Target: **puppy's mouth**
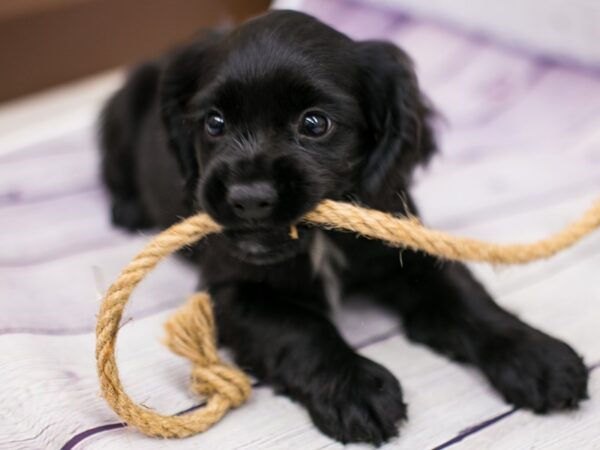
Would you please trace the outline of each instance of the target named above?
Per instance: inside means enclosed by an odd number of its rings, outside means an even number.
[[[307,239],[307,235],[306,230],[299,226],[296,232],[292,231],[291,226],[279,227],[256,229],[257,228],[239,229],[224,229],[224,236],[229,245],[228,246],[231,254],[235,257],[245,262],[258,265],[274,264],[293,257],[305,247]]]

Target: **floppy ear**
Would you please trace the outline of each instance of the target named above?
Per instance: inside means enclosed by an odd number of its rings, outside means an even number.
[[[417,163],[426,163],[436,149],[435,139],[431,124],[433,113],[432,109],[420,90],[412,61],[406,53],[391,43],[375,41],[360,42],[358,47],[361,71],[362,107],[366,116],[370,133],[367,154],[361,176],[362,193],[371,198],[388,193],[395,195],[409,184],[412,171]]]
[[[212,79],[216,60],[214,46],[223,36],[223,32],[213,31],[201,35],[195,42],[175,52],[167,58],[160,86],[160,113],[166,132],[169,147],[174,153],[180,167],[185,180],[185,185],[189,192],[195,189],[199,178],[199,168],[195,145],[195,124],[190,121],[189,102],[195,93]]]

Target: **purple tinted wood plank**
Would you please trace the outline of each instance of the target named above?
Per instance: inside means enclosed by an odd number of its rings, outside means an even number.
[[[127,242],[131,236],[110,227],[108,208],[103,191],[93,190],[55,198],[45,202],[29,204],[18,204],[12,207],[0,209],[0,267],[19,266],[43,262],[50,259],[62,257],[84,249],[89,249],[114,243]]]
[[[537,82],[543,73],[543,69],[527,60],[508,53],[502,53],[493,48],[487,48],[476,53],[476,60],[472,62],[457,75],[452,77],[449,83],[436,83],[429,86],[425,85],[424,90],[431,98],[434,104],[443,114],[453,128],[480,126],[500,111],[521,100],[533,84]]]
[[[479,151],[489,148],[496,148],[503,151],[537,151],[546,152],[566,146],[570,142],[577,140],[578,136],[588,134],[600,128],[600,79],[591,77],[587,74],[574,72],[570,69],[555,68],[548,69],[543,78],[520,100],[489,123],[473,128],[455,126],[450,132],[444,133],[444,147],[448,154],[462,154]]]
[[[566,158],[560,153],[548,154],[542,158],[538,155],[525,152],[519,155],[513,153],[505,156],[497,153],[470,161],[454,161],[440,160],[434,162],[429,170],[420,176],[418,183],[413,190],[424,218],[429,225],[451,231],[455,231],[482,221],[489,221],[527,210],[533,211],[541,206],[563,199],[575,198],[598,190],[600,181],[600,161],[590,161],[586,152],[572,153],[570,158]]]
[[[337,29],[338,29],[341,22],[350,14],[356,14],[356,6],[345,3],[334,1],[308,0],[304,0],[302,3],[302,11],[316,17],[323,22]]]
[[[529,119],[526,129],[529,134],[535,131],[540,135],[545,132],[551,132],[555,137],[557,132],[571,132],[577,123],[588,116],[592,110],[597,113],[600,106],[600,79],[584,72],[579,72],[568,68],[554,67],[548,70],[545,75],[510,113],[498,118],[494,124],[495,128],[517,130],[521,128],[525,119]],[[593,116],[599,121],[600,117],[597,114]]]
[[[313,15],[325,23],[356,40],[381,39],[386,38],[391,32],[410,25],[408,19],[400,14],[390,12],[384,9],[372,8],[366,8],[354,2],[325,2],[317,0],[308,0],[303,3],[303,11]]]
[[[80,184],[69,185],[62,188],[60,187],[53,188],[46,192],[31,192],[31,190],[11,189],[0,195],[0,209],[10,207],[24,205],[34,205],[49,201],[52,201],[64,197],[87,193],[100,192],[103,190],[94,180],[90,181],[86,180]]]
[[[34,159],[25,158],[8,161],[0,162],[0,208],[16,205],[25,202],[38,202],[52,199],[57,196],[75,193],[100,187],[99,178],[99,158],[94,147],[84,146],[76,152],[53,152],[41,153]],[[47,147],[43,143],[39,147]]]
[[[423,22],[417,22],[413,21],[390,32],[387,38],[405,50],[415,62],[417,73],[421,84],[426,90],[440,83],[446,83],[450,81],[469,65],[476,62],[478,54],[487,47],[476,43],[462,35],[445,31],[434,25]]]
[[[336,20],[335,27],[355,40],[383,39],[388,37],[391,31],[405,30],[410,27],[410,23],[404,18],[396,14],[390,14],[382,10],[372,9],[367,9],[356,7],[350,7],[350,11],[346,12],[340,21]]]
[[[34,161],[38,158],[44,158],[50,155],[63,155],[71,153],[79,153],[81,149],[89,148],[95,134],[95,127],[86,126],[76,131],[70,132],[65,135],[45,141],[43,146],[38,143],[28,145],[5,155],[0,154],[0,165],[10,162],[25,161]]]
[[[104,291],[125,265],[139,250],[146,239],[136,238],[125,244],[112,246],[107,249],[83,253],[44,264],[14,269],[0,269],[0,330],[7,333],[23,331],[37,333],[70,334],[93,329],[99,305],[99,290]],[[182,304],[198,284],[198,275],[195,269],[175,258],[170,258],[165,261],[143,281],[132,297],[126,317],[139,317]]]

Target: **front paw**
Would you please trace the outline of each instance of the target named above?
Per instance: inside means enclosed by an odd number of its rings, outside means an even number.
[[[482,368],[494,387],[499,390],[507,401],[519,407],[528,408],[540,414],[555,410],[576,408],[581,400],[587,398],[588,371],[582,360],[569,345],[535,330],[532,330],[519,339],[500,340],[487,347]]]
[[[313,422],[322,432],[343,443],[354,442],[365,442],[378,445],[398,435],[398,423],[406,418],[406,406],[403,401],[401,388],[399,382],[386,368],[359,355],[346,368],[339,368],[326,376],[326,380],[319,384],[312,394],[307,406]]]

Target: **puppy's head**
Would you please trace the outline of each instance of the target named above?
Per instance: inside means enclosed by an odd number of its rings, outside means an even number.
[[[309,233],[302,229],[299,240],[290,240],[288,228],[322,199],[357,199],[377,207],[385,207],[384,201],[404,189],[415,163],[426,160],[435,147],[428,123],[429,111],[420,93],[410,59],[392,44],[379,42],[355,42],[311,17],[297,12],[277,11],[253,20],[232,32],[207,35],[173,55],[167,64],[161,87],[161,109],[170,144],[181,166],[187,186],[199,206],[225,227],[231,251],[244,260],[257,263],[273,262],[291,256],[305,245]]]

